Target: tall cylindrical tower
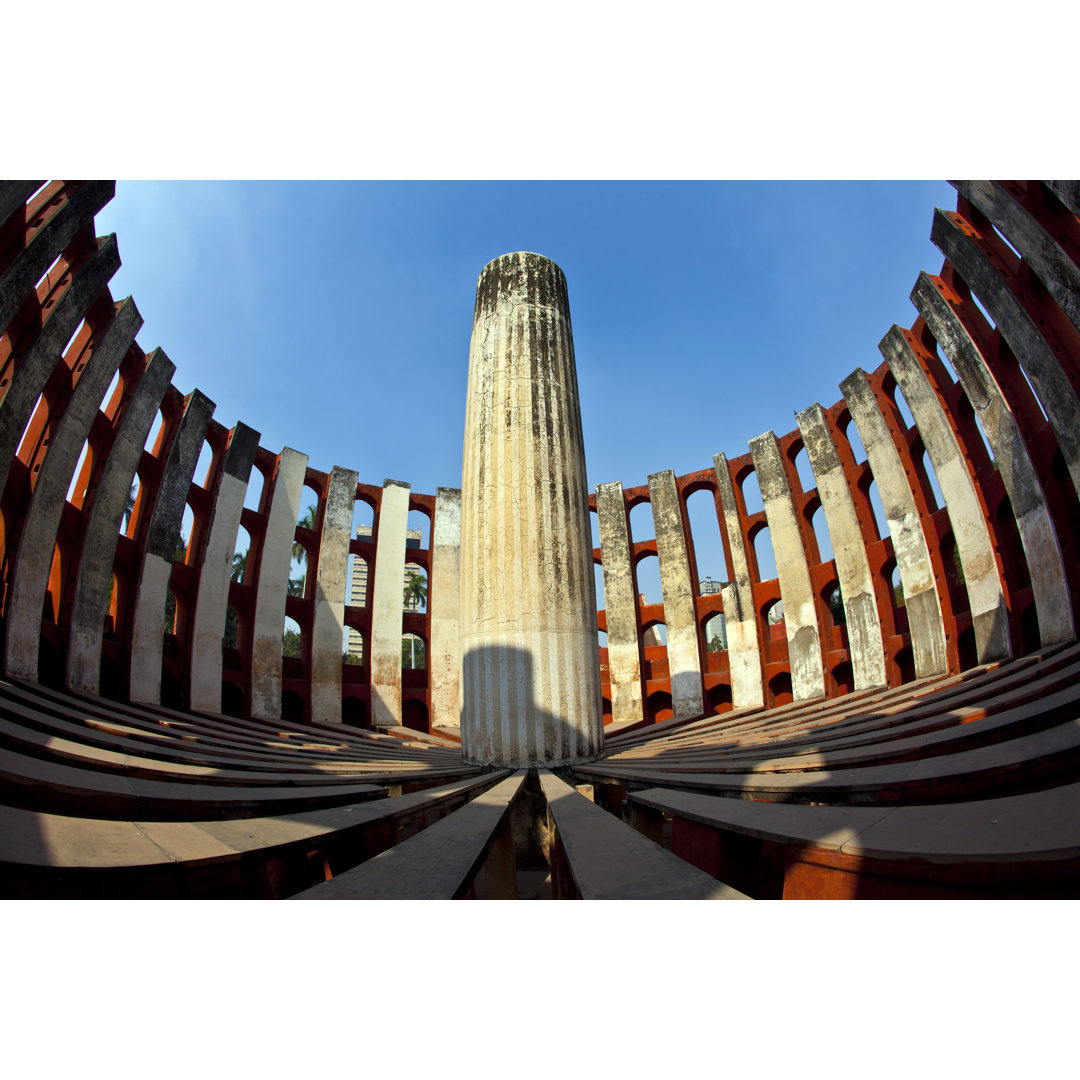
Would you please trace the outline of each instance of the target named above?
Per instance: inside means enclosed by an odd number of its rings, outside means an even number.
[[[521,252],[501,256],[485,266],[478,281],[469,367],[462,489],[460,636],[462,663],[462,741],[465,760],[475,764],[558,765],[591,759],[600,752],[603,736],[595,593],[585,462],[566,283],[562,269],[541,255]]]

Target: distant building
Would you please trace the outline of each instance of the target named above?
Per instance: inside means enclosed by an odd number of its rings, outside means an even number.
[[[366,606],[367,597],[368,567],[366,560],[358,557],[353,560],[348,604],[360,607]],[[356,630],[350,627],[348,633],[346,653],[351,657],[356,657],[360,663],[363,659],[363,638]],[[406,548],[419,549],[422,536],[421,530],[407,530],[406,535]],[[424,574],[423,568],[413,564],[406,564],[402,590],[416,574]],[[359,525],[356,530],[356,539],[370,540],[372,536],[372,526]],[[410,597],[409,602],[403,604],[403,609],[408,612],[420,611],[420,606],[415,597]]]

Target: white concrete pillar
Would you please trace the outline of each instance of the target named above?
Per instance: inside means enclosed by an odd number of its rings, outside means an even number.
[[[378,517],[373,586],[369,585],[371,601],[371,637],[370,658],[372,714],[376,727],[398,726],[402,725],[402,670],[401,645],[403,622],[403,601],[407,522],[409,509],[410,485],[404,482],[385,479]],[[369,569],[369,583],[373,575]]]
[[[342,662],[344,646],[344,613],[349,547],[358,478],[358,472],[334,466],[331,472],[322,524],[315,588],[315,600],[312,627],[310,678],[311,718],[312,723],[341,724]]]
[[[132,702],[160,703],[165,603],[188,493],[215,406],[200,390],[194,390],[186,399],[178,431],[174,439],[152,513],[136,594],[133,612],[129,683],[129,697]]]
[[[667,640],[667,648],[674,719],[684,719],[701,715],[705,711],[694,593],[685,538],[683,517],[673,470],[649,475],[648,481],[657,548]]]
[[[914,667],[918,678],[944,673],[948,664],[941,606],[926,539],[905,471],[865,372],[857,369],[839,385],[867,455],[889,527],[895,557],[900,575],[912,644]]]
[[[499,257],[483,269],[478,282],[469,371],[462,492],[462,537],[461,644],[463,659],[463,753],[469,762],[522,766],[591,760],[601,749],[603,738],[591,533],[576,376],[565,277],[555,264],[540,255],[520,252]]]
[[[307,455],[285,447],[279,456],[273,478],[269,516],[258,559],[251,669],[251,715],[258,718],[276,719],[281,717],[282,673],[282,643],[290,570],[301,496],[308,462]]]
[[[66,686],[73,690],[97,694],[100,688],[100,670],[104,621],[108,611],[114,559],[126,504],[145,444],[176,367],[162,350],[157,348],[147,359],[146,367],[127,404],[95,490],[90,495],[90,514],[79,559],[69,627],[66,673]]]
[[[130,297],[120,306],[107,330],[90,353],[62,415],[52,426],[49,444],[34,483],[13,568],[6,614],[5,673],[9,676],[37,681],[42,612],[56,540],[71,479],[108,385],[134,340],[143,321]]]
[[[1010,501],[1027,562],[1038,618],[1041,643],[1047,645],[1071,640],[1076,637],[1069,590],[1060,544],[1039,478],[1013,412],[980,351],[931,276],[922,273],[910,297],[955,369],[962,387],[982,427]]]
[[[814,475],[833,548],[835,567],[844,605],[848,642],[855,689],[860,690],[884,685],[886,681],[885,658],[879,614],[866,550],[850,488],[821,406],[817,403],[797,415],[797,421]]]
[[[430,717],[432,726],[459,727],[461,702],[460,667],[460,554],[461,490],[441,487],[436,490],[436,504],[432,535],[432,566],[428,601],[431,639],[428,650]]]
[[[221,711],[222,663],[222,638],[226,619],[236,542],[251,469],[259,442],[260,434],[239,421],[230,434],[223,464],[215,490],[194,610],[189,685],[191,710],[217,713]]]
[[[878,347],[904,394],[934,469],[947,510],[964,576],[975,636],[978,661],[983,663],[1012,658],[1007,609],[1001,577],[983,510],[961,449],[940,402],[901,328],[894,323]]]
[[[613,722],[636,722],[644,719],[640,658],[641,653],[638,632],[633,571],[625,500],[621,482],[612,482],[596,486],[598,529],[601,549],[607,629],[608,659]]]
[[[794,504],[775,435],[770,431],[752,440],[749,444],[762,497],[776,563],[786,626],[793,698],[800,701],[825,695],[825,687],[819,626],[805,545],[797,519]]]
[[[764,690],[760,639],[746,547],[741,529],[734,488],[725,454],[715,454],[714,468],[719,490],[731,559],[732,582],[721,589],[728,643],[728,654],[733,706],[737,708],[755,708],[764,706]]]

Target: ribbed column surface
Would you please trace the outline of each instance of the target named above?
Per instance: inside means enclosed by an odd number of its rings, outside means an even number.
[[[470,354],[462,484],[461,567],[462,745],[467,762],[519,766],[581,762],[599,754],[603,739],[595,596],[585,463],[566,282],[560,267],[536,253],[512,253],[488,263],[479,277]]]

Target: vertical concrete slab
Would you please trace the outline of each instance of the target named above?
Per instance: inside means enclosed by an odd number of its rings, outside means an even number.
[[[215,406],[201,391],[195,390],[186,398],[178,432],[171,448],[152,514],[136,592],[133,615],[129,683],[129,697],[132,702],[160,703],[165,603],[187,496]]]
[[[64,349],[97,298],[120,265],[115,235],[96,242],[97,250],[73,277],[69,286],[47,316],[40,332],[15,370],[8,385],[0,388],[0,493],[4,489],[20,442],[38,400],[56,366],[60,363]]]
[[[1076,329],[1080,332],[1080,270],[1041,223],[999,183],[994,181],[950,181],[962,197],[992,222],[1007,239],[1046,287],[1048,291]]]
[[[825,686],[820,635],[806,551],[776,437],[770,430],[749,443],[761,492],[776,562],[787,635],[793,698],[800,701],[825,695]]]
[[[326,724],[341,724],[342,680],[341,668],[344,645],[344,611],[350,535],[355,503],[358,473],[335,465],[331,470],[322,525],[316,578],[311,648],[311,722]]]
[[[686,546],[683,517],[673,469],[649,475],[648,480],[655,531],[664,609],[673,712],[676,719],[698,716],[705,712],[693,585]]]
[[[114,196],[115,181],[87,181],[72,191],[68,200],[33,237],[20,254],[0,278],[0,334],[6,332],[10,322],[28,296],[56,259],[72,241],[81,228],[92,224],[94,215]],[[115,236],[109,238],[115,245]]]
[[[796,416],[815,479],[833,548],[838,580],[843,599],[855,690],[884,686],[886,680],[885,657],[880,620],[869,563],[850,488],[821,406],[817,402]]]
[[[279,456],[272,482],[270,509],[260,557],[256,590],[251,669],[251,711],[253,718],[278,719],[281,715],[282,677],[282,642],[292,555],[303,485],[308,461],[307,455],[285,446]]]
[[[731,557],[732,582],[721,589],[727,635],[733,707],[738,708],[751,708],[764,706],[764,690],[759,635],[746,547],[740,526],[736,499],[728,462],[724,454],[716,454],[713,459]]]
[[[961,449],[940,402],[902,330],[895,323],[879,344],[879,348],[904,394],[934,468],[950,519],[964,576],[974,628],[979,663],[985,663],[1010,658],[1012,653],[1007,611],[1003,586],[986,522],[971,475],[964,460]]]
[[[889,527],[904,596],[912,642],[914,668],[919,678],[946,672],[947,660],[944,627],[940,602],[927,544],[914,499],[904,469],[865,373],[862,369],[857,369],[839,385],[867,455]]]
[[[1034,321],[1003,281],[1000,275],[953,218],[936,209],[930,239],[954,266],[966,284],[977,296],[1028,377],[1058,441],[1076,492],[1080,495],[1080,400],[1070,380]]]
[[[978,418],[990,446],[1014,514],[1029,571],[1038,618],[1041,642],[1045,645],[1071,640],[1076,636],[1061,547],[1037,473],[1012,410],[981,353],[947,300],[928,274],[922,273],[910,297],[956,371],[961,385]]]
[[[402,723],[401,687],[402,683],[401,643],[403,622],[403,586],[410,484],[386,478],[384,484],[378,520],[374,574],[374,586],[371,593],[372,624],[371,637],[371,691],[374,723],[377,727],[398,726]]]
[[[237,536],[251,469],[259,443],[260,433],[238,421],[230,434],[223,465],[213,497],[208,533],[195,604],[189,682],[190,706],[192,710],[218,713],[221,709],[222,643]]]
[[[459,634],[460,585],[461,490],[439,487],[436,491],[436,503],[432,534],[432,566],[429,599],[430,629],[431,640],[429,648],[429,692],[431,724],[443,727],[458,727],[460,723],[461,695],[460,675],[461,663]]]
[[[1080,217],[1080,180],[1043,180],[1039,182],[1057,197],[1062,204],[1076,216]]]
[[[44,181],[38,180],[9,180],[0,182],[0,225],[4,225],[16,211],[21,211],[30,197],[43,185]]]
[[[13,568],[6,617],[5,673],[9,676],[37,681],[41,618],[51,564],[68,488],[104,394],[143,322],[131,298],[122,304],[86,362],[63,413],[56,424],[34,484]]]
[[[145,444],[176,367],[162,350],[158,348],[148,357],[146,367],[126,407],[92,499],[89,518],[79,559],[69,627],[65,680],[68,689],[98,694],[104,620],[108,612],[113,564],[126,503]]]
[[[596,502],[606,610],[609,676],[610,680],[612,715],[613,722],[636,722],[644,718],[639,645],[634,583],[624,496],[620,481],[596,486]]]

